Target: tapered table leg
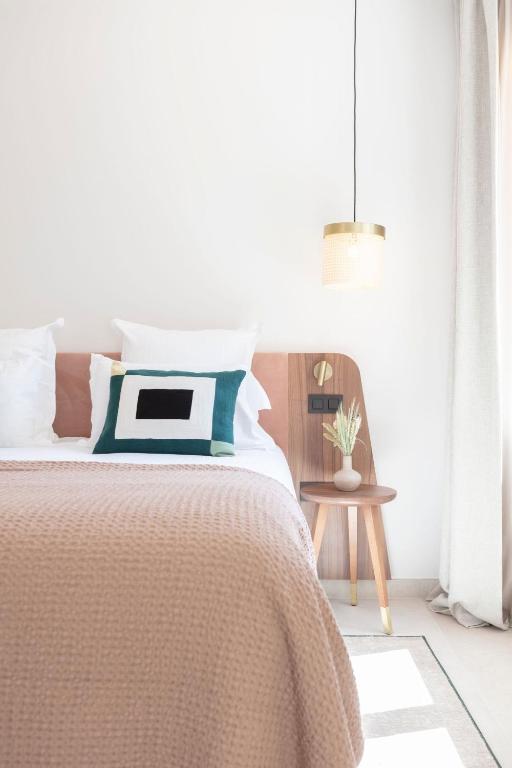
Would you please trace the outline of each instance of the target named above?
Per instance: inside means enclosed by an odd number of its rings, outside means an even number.
[[[328,510],[328,505],[322,504],[318,504],[316,508],[312,537],[313,539],[313,544],[317,562],[320,551],[326,525]]]
[[[384,561],[381,542],[378,535],[378,522],[377,518],[379,510],[378,507],[364,507],[364,516],[368,539],[371,558],[375,579],[382,620],[386,634],[392,634],[392,626],[385,574]]]
[[[348,508],[348,528],[349,550],[350,589],[351,603],[353,606],[357,605],[357,568],[358,570],[357,553],[358,541],[357,537],[358,515],[358,509],[355,505]]]

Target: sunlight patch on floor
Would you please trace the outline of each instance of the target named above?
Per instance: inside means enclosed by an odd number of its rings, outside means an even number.
[[[368,739],[365,743],[365,753],[359,768],[425,768],[464,768],[451,738],[447,730],[443,728],[406,733],[385,737]]]
[[[363,715],[409,708],[431,705],[433,701],[408,649],[376,653],[350,656],[355,675],[360,699],[361,711]]]

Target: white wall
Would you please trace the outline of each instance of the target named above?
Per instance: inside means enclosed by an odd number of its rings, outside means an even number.
[[[351,216],[351,84],[352,0],[44,0],[0,0],[0,326],[41,324],[61,315],[67,320],[59,341],[61,350],[102,350],[120,346],[108,322],[114,316],[172,327],[231,327],[257,320],[264,326],[260,350],[338,350],[354,356],[362,371],[379,480],[399,488],[399,498],[385,513],[393,573],[397,577],[428,577],[436,575],[443,477],[452,263],[450,219],[455,110],[454,35],[451,3],[444,0],[361,0],[359,47],[359,217],[388,226],[385,285],[375,293],[336,293],[320,287],[320,247],[323,223]]]

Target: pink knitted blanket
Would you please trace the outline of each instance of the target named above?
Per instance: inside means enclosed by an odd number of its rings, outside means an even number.
[[[12,768],[290,768],[353,768],[363,754],[358,702],[350,661],[327,600],[315,574],[310,534],[297,502],[278,482],[249,471],[207,466],[155,466],[67,462],[1,462],[0,467],[0,765]]]

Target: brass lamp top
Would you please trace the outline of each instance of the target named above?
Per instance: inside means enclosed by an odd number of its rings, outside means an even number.
[[[328,224],[324,226],[324,237],[336,234],[362,234],[373,235],[385,239],[385,227],[377,224],[349,221],[351,222],[341,222]]]

